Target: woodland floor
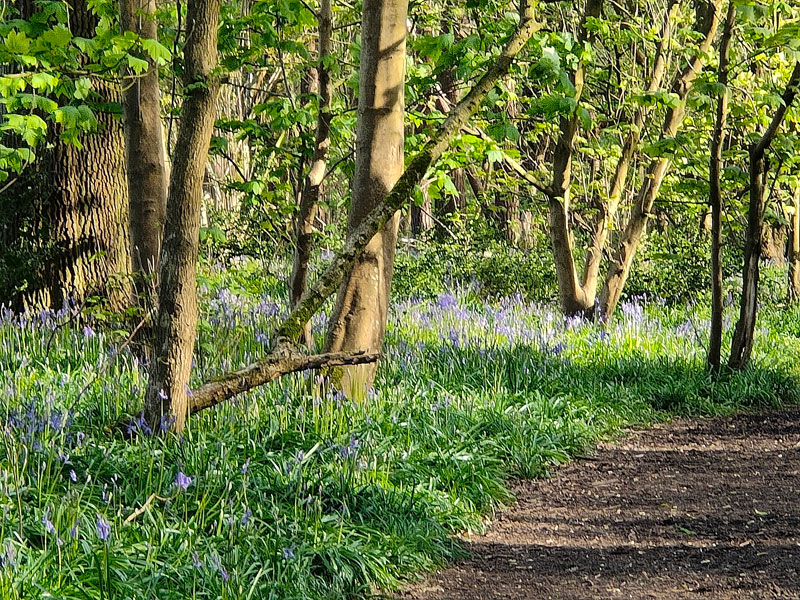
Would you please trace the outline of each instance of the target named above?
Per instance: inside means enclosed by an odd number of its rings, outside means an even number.
[[[531,599],[687,599],[800,598],[800,408],[783,411],[704,420],[679,420],[631,435],[618,443],[601,444],[592,459],[577,461],[556,471],[551,479],[516,484],[516,504],[498,515],[485,536],[473,536],[463,539],[471,558],[408,589],[402,597],[409,600]]]

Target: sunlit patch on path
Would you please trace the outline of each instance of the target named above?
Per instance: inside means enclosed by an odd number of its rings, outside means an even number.
[[[602,444],[594,457],[557,470],[552,479],[521,483],[515,487],[518,504],[498,516],[486,536],[473,536],[465,541],[472,558],[410,589],[403,597],[416,600],[463,600],[489,598],[532,599],[691,599],[800,598],[800,409],[779,412],[695,421],[678,421],[635,434],[616,444]]]

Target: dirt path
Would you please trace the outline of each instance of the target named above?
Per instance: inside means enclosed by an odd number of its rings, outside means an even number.
[[[499,515],[487,535],[465,540],[473,558],[438,574],[407,591],[403,598],[416,600],[527,599],[703,599],[800,598],[800,408],[783,412],[699,421],[678,421],[635,434],[618,444],[601,445],[594,460],[579,461],[560,470],[549,480],[522,483],[517,486],[518,505]]]

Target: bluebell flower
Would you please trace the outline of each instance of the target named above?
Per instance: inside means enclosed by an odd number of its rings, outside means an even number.
[[[183,473],[184,472],[179,471],[174,482],[174,485],[183,491],[186,491],[192,482],[192,478]]]
[[[101,541],[105,541],[109,538],[111,531],[111,526],[102,516],[98,514],[96,524],[96,532],[98,537]]]
[[[289,547],[283,547],[282,550],[282,557],[287,560],[296,558],[295,557],[294,548],[294,544],[293,544]]]

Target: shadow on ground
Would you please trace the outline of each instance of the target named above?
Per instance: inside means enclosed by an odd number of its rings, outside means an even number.
[[[498,516],[487,535],[464,540],[472,558],[407,590],[402,597],[417,600],[464,600],[490,598],[529,599],[704,599],[785,598],[800,599],[800,408],[783,411],[695,421],[679,421],[634,434],[617,444],[602,444],[593,459],[577,462],[557,471],[552,479],[519,483],[515,488],[518,504]]]

